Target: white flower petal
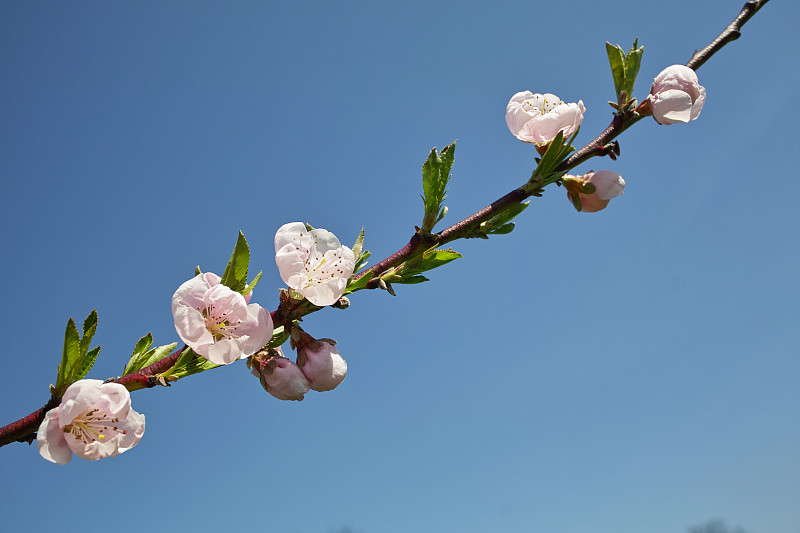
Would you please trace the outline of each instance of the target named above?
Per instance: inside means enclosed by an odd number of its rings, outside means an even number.
[[[68,445],[63,432],[58,422],[58,408],[54,408],[47,412],[44,420],[38,428],[37,437],[37,446],[41,455],[49,461],[59,464],[67,464],[72,459],[72,452]]]

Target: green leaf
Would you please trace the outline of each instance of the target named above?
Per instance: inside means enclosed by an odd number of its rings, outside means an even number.
[[[79,346],[80,358],[82,359],[87,353],[93,337],[96,331],[98,320],[96,310],[93,310],[83,323],[83,335],[80,341]]]
[[[363,248],[365,231],[363,226],[360,233],[356,240],[352,249],[355,259],[354,272],[357,273],[366,265],[367,261],[371,254],[369,251]]]
[[[363,225],[360,233],[355,242],[352,248],[353,253],[356,258],[360,257],[363,247],[365,232]]]
[[[81,362],[75,381],[81,380],[86,377],[86,376],[93,366],[97,358],[101,348],[102,347],[98,346],[90,350],[86,353]]]
[[[135,371],[143,367],[144,366],[136,366],[147,354],[152,344],[153,340],[152,334],[150,332],[141,338],[137,342],[135,346],[131,357],[123,370],[122,375],[126,375]]]
[[[155,348],[151,349],[153,338],[150,332],[138,341],[134,349],[132,356],[124,368],[122,376],[130,374],[157,362],[169,355],[176,347],[178,343],[173,343]]]
[[[199,373],[222,366],[213,363],[204,358],[198,356],[197,358],[191,360],[185,365],[171,372],[170,376],[178,379]]]
[[[507,234],[514,230],[515,224],[514,222],[509,222],[493,229],[485,233],[498,235],[503,234]]]
[[[353,278],[350,279],[346,288],[344,294],[349,294],[365,288],[374,275],[374,271],[371,269],[365,273],[358,278],[354,280]]]
[[[250,257],[249,247],[243,234],[240,230],[237,240],[237,242],[227,265],[221,279],[221,283],[227,286],[233,290],[241,293],[246,288],[247,282],[247,275]]]
[[[618,99],[621,92],[625,87],[625,54],[619,45],[613,45],[609,42],[606,42],[606,48],[615,88],[615,93]]]
[[[199,265],[197,265],[195,269],[195,276],[202,274],[202,271]]]
[[[455,141],[438,153],[434,146],[422,167],[423,181],[423,189],[424,215],[421,230],[430,232],[436,223],[447,212],[442,209],[442,203],[446,197],[447,187],[450,177],[450,172],[454,161]]]
[[[150,332],[138,340],[134,348],[133,352],[133,356],[141,355],[146,353],[150,348],[153,342],[153,338],[151,332]]]
[[[626,56],[625,63],[625,88],[627,92],[627,98],[630,100],[633,96],[633,90],[640,66],[643,53],[643,46],[637,48],[638,42],[638,38],[636,38],[630,50]]]
[[[217,365],[200,356],[196,355],[191,349],[187,348],[182,353],[172,368],[163,374],[164,377],[171,377],[178,379],[205,371],[223,365]]]
[[[417,275],[439,267],[461,257],[461,254],[450,249],[445,250],[437,249],[431,249],[416,257],[406,262],[398,268],[392,276],[390,281],[398,283],[418,283],[425,280],[416,281],[412,282],[404,281]]]
[[[402,277],[401,279],[394,281],[394,283],[401,284],[416,284],[428,281],[430,280],[424,276],[420,275],[413,275],[408,277]]]
[[[530,201],[510,205],[488,220],[482,223],[479,227],[479,233],[486,234],[504,234],[509,233],[514,229],[514,224],[509,222],[523,211],[530,205]]]
[[[259,281],[263,273],[263,271],[259,271],[259,272],[251,282],[243,289],[242,294],[245,295],[251,293]]]
[[[274,329],[271,339],[267,345],[268,348],[275,348],[280,346],[288,340],[290,336],[290,333],[286,331],[284,326],[280,326]]]
[[[77,373],[81,361],[80,344],[80,336],[74,321],[71,317],[67,325],[65,333],[65,339],[61,364],[59,365],[58,374],[56,382],[56,389],[61,395],[73,381],[74,377]]]
[[[184,368],[193,358],[198,357],[192,349],[187,347],[187,348],[183,350],[175,363],[172,368],[164,373],[166,375],[172,375],[176,369]]]
[[[579,132],[579,127],[565,143],[563,137],[563,133],[559,132],[550,144],[541,159],[526,187],[529,189],[538,189],[556,181],[567,172],[565,171],[555,172],[555,170],[569,155],[575,149],[571,144]]]
[[[355,263],[354,272],[360,271],[367,263],[367,259],[371,256],[371,252],[365,249],[357,259]]]
[[[156,348],[149,350],[141,360],[134,371],[140,370],[157,362],[167,357],[174,351],[177,346],[177,342],[166,345],[160,346]]]

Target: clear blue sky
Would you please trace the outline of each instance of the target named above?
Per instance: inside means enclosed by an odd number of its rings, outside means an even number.
[[[6,531],[112,527],[117,531],[266,531],[284,533],[514,532],[527,533],[677,533],[717,517],[753,533],[800,532],[800,353],[798,349],[800,240],[797,201],[797,2],[773,0],[744,29],[743,35],[698,71],[709,97],[698,122],[664,128],[647,119],[622,136],[620,160],[594,160],[579,169],[614,169],[627,179],[626,193],[601,214],[574,213],[562,189],[550,188],[520,218],[512,235],[453,244],[465,257],[432,274],[428,284],[357,294],[348,311],[325,310],[304,321],[310,334],[335,338],[350,367],[346,381],[334,392],[309,394],[303,403],[275,401],[241,363],[178,382],[174,387],[133,393],[134,408],[147,416],[147,432],[138,447],[114,459],[57,466],[42,460],[34,447],[13,444],[0,450],[0,511]],[[422,217],[420,167],[430,149],[459,139],[445,222],[453,223],[521,184],[533,169],[533,149],[509,135],[503,116],[508,99],[517,91],[551,92],[587,107],[580,145],[607,126],[614,91],[603,48],[606,40],[628,47],[636,36],[646,48],[636,93],[641,98],[661,68],[686,61],[735,17],[743,0],[674,0],[663,4],[584,2],[3,2],[0,6],[0,206],[5,292],[0,425],[40,408],[56,375],[66,321],[99,310],[101,356],[90,378],[118,376],[137,339],[150,330],[160,345],[176,341],[169,298],[197,265],[220,274],[241,228],[251,244],[253,270],[265,270],[254,299],[273,310],[282,284],[275,267],[272,238],[285,222],[303,220],[352,242],[363,225],[376,261],[403,246]]]

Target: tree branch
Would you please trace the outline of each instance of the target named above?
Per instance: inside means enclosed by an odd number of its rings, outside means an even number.
[[[373,269],[375,280],[388,270],[430,249],[458,239],[474,236],[480,225],[508,206],[522,202],[529,197],[537,195],[538,191],[528,192],[522,187],[513,190],[477,212],[434,235],[415,233],[405,246],[390,256],[356,275],[356,279]],[[616,114],[610,125],[599,135],[564,161],[556,170],[567,171],[593,157],[607,155],[607,144],[632,125],[646,116],[636,113]],[[753,0],[746,3],[738,15],[717,38],[700,51],[695,51],[686,66],[696,70],[729,42],[739,38],[741,28],[768,0]],[[52,397],[42,408],[18,420],[0,428],[0,446],[15,442],[34,442],[35,433],[48,411],[59,404],[60,398]],[[158,376],[171,368],[188,346],[184,346],[159,362],[112,381],[123,385],[130,391],[153,387],[159,384]],[[276,326],[287,323],[321,308],[313,305],[298,305],[282,300],[272,317]],[[369,284],[370,289],[377,286],[377,282]]]
[[[691,58],[685,65],[695,71],[701,66],[711,57],[729,42],[738,39],[741,35],[740,30],[743,25],[762,7],[770,0],[751,0],[746,3],[738,15],[719,36],[718,36],[707,46],[700,51],[695,51]]]

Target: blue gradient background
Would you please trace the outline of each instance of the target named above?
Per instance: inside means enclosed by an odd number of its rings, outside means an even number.
[[[613,169],[627,178],[626,193],[601,214],[575,214],[561,189],[551,188],[522,215],[512,235],[453,244],[465,257],[432,274],[428,284],[357,294],[348,311],[324,310],[303,322],[310,334],[336,338],[349,366],[347,381],[334,392],[308,395],[303,403],[276,401],[240,363],[132,396],[135,409],[147,415],[147,431],[139,447],[114,459],[57,466],[42,460],[33,446],[14,444],[0,450],[2,530],[74,531],[103,526],[119,531],[262,531],[296,533],[460,532],[675,533],[717,517],[753,533],[800,533],[800,353],[798,349],[800,240],[796,190],[798,3],[773,0],[744,27],[743,35],[698,71],[709,97],[698,122],[666,128],[645,120],[623,135],[619,161],[594,159],[578,170]],[[403,246],[422,217],[420,167],[430,148],[458,140],[445,224],[455,222],[523,183],[533,167],[533,149],[510,136],[503,119],[506,102],[516,91],[553,92],[568,102],[582,99],[588,110],[578,142],[582,145],[608,124],[613,87],[603,47],[606,40],[628,47],[636,35],[646,47],[636,96],[643,97],[654,75],[708,43],[738,13],[742,0],[677,0],[656,4],[622,0],[611,3],[463,2],[3,2],[0,6],[0,175],[4,294],[0,424],[41,407],[55,378],[68,316],[81,320],[96,306],[102,352],[90,378],[117,376],[138,338],[151,330],[158,345],[176,341],[169,298],[197,265],[220,274],[241,228],[251,244],[253,271],[265,270],[254,300],[274,310],[281,282],[274,264],[272,237],[281,224],[302,219],[351,243],[363,225],[375,261]]]

